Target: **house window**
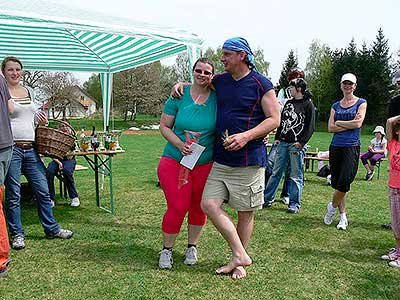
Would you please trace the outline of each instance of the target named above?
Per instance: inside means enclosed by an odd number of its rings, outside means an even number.
[[[84,96],[80,96],[80,100],[83,101],[84,101]]]

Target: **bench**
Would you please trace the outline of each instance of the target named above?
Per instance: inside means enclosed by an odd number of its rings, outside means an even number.
[[[315,156],[306,156],[304,157],[305,165],[305,169],[307,170],[309,169],[310,161],[311,163],[311,170],[313,173],[314,169],[314,162],[317,161],[325,161],[329,162],[329,158],[322,158]]]
[[[62,171],[59,171],[56,175],[56,177],[59,179],[59,183],[60,197],[67,199],[68,198],[66,185],[64,177]],[[76,165],[74,171],[74,172],[79,171],[87,170],[88,168],[88,167],[77,164]]]
[[[314,156],[308,156],[308,155],[304,157],[305,163],[305,169],[307,170],[309,169],[310,161],[311,163],[311,170],[313,173],[314,169],[314,162],[317,161],[325,161],[329,162],[329,158],[321,158]],[[381,178],[380,177],[380,172],[381,162],[383,161],[387,161],[388,159],[386,158],[385,158],[378,160],[375,166],[377,169],[377,179]]]

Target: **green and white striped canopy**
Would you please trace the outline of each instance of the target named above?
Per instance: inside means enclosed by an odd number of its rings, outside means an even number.
[[[82,71],[103,73],[101,77],[103,90],[104,127],[109,123],[110,100],[112,87],[112,73],[122,71],[152,62],[187,51],[192,62],[195,58],[203,41],[196,35],[180,30],[154,26],[125,19],[88,12],[57,4],[38,0],[8,1],[0,0],[0,60],[9,55],[19,57],[27,70]]]

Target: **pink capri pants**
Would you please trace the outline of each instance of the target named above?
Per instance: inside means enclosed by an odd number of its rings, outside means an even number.
[[[201,210],[200,204],[205,183],[212,166],[212,162],[201,165],[197,165],[189,172],[188,183],[178,189],[178,183],[179,171],[181,166],[179,162],[171,158],[163,156],[160,160],[158,167],[158,177],[167,202],[167,210],[163,217],[162,228],[163,232],[170,234],[175,234],[179,233],[186,213],[188,213],[188,225],[204,226],[206,222],[206,214]]]

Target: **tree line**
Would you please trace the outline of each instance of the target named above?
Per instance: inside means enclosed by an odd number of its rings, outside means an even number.
[[[318,40],[313,40],[309,48],[309,55],[305,69],[305,74],[308,85],[313,94],[313,100],[318,112],[318,117],[320,121],[325,121],[329,118],[330,108],[333,103],[342,98],[342,93],[340,89],[340,79],[343,74],[348,73],[352,73],[356,75],[357,79],[357,87],[355,94],[366,99],[368,103],[367,112],[365,122],[368,124],[383,124],[387,116],[387,108],[389,100],[397,91],[392,81],[392,76],[395,70],[400,68],[400,52],[391,54],[388,44],[388,40],[384,35],[383,30],[379,29],[375,39],[369,46],[364,42],[359,48],[353,38],[345,48],[331,50],[329,45],[325,44]],[[279,83],[283,86],[288,83],[286,79],[288,70],[298,65],[297,58],[292,50],[289,54],[284,64]]]
[[[353,38],[346,47],[339,49],[331,49],[329,45],[317,40],[312,41],[309,48],[309,54],[305,67],[298,65],[298,60],[294,50],[289,51],[287,58],[283,64],[279,80],[280,87],[284,88],[288,86],[287,75],[291,68],[298,67],[305,69],[306,79],[309,87],[313,94],[313,100],[318,112],[318,119],[324,121],[328,120],[331,105],[342,97],[339,81],[342,75],[349,72],[355,74],[359,80],[355,94],[368,100],[366,119],[367,124],[383,124],[386,117],[387,105],[390,98],[397,92],[391,80],[393,72],[400,67],[400,50],[391,54],[388,44],[388,40],[384,35],[383,30],[379,29],[375,39],[369,46],[364,42],[359,48]],[[134,120],[137,114],[147,114],[157,116],[161,115],[162,107],[168,97],[174,83],[178,81],[190,81],[190,73],[187,53],[183,53],[177,56],[175,64],[170,67],[157,62],[114,74],[112,101],[114,114],[123,117],[127,120]],[[70,72],[31,72],[27,71],[24,80],[28,85],[38,89],[42,99],[49,101],[50,109],[55,107],[57,111],[63,111],[69,102],[69,97],[73,97],[71,86],[76,85],[77,81]],[[83,89],[97,101],[98,107],[102,106],[101,86],[99,74],[93,74],[83,85]],[[215,72],[220,73],[224,71],[223,66],[220,60],[222,50],[220,47],[215,49],[209,48],[204,51],[201,56],[210,58],[215,63]],[[256,49],[254,53],[256,66],[259,72],[268,77],[269,63],[266,59],[262,49]]]

